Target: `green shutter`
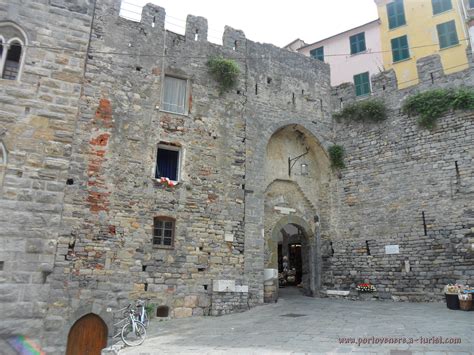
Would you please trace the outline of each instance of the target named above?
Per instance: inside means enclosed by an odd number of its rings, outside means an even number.
[[[365,37],[365,32],[361,32],[361,33],[351,36],[350,37],[350,42],[351,54],[355,54],[366,50]]]
[[[387,4],[387,10],[389,26],[389,30],[403,25],[406,24],[406,23],[403,4],[403,0],[395,0],[391,3]]]
[[[449,10],[452,9],[452,5],[451,0],[432,0],[433,14],[436,14],[444,12]]]
[[[365,95],[370,93],[370,89],[369,72],[365,72],[360,74],[354,75],[354,83],[355,87],[356,95],[357,96]]]
[[[456,28],[454,20],[448,22],[437,25],[437,29],[439,41],[440,49],[456,45],[459,43],[457,35]]]
[[[310,56],[315,59],[322,61],[324,61],[324,47],[322,46],[323,47],[319,47],[310,51]]]
[[[407,37],[406,35],[404,36],[398,37],[391,40],[392,52],[393,62],[396,62],[409,58],[409,51]]]

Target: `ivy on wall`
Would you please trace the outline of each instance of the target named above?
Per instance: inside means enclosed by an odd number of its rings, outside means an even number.
[[[221,94],[226,91],[230,89],[236,85],[238,76],[240,72],[239,68],[235,61],[231,59],[226,59],[221,56],[219,56],[210,59],[207,63],[207,65],[212,76],[219,84]]]
[[[328,151],[331,163],[331,166],[336,169],[340,169],[345,168],[344,158],[345,152],[344,147],[343,147],[339,145],[333,145],[328,148]]]
[[[333,114],[333,117],[338,121],[344,120],[348,121],[371,122],[379,122],[385,120],[387,117],[387,111],[385,103],[379,99],[367,99],[365,100],[357,101],[346,105],[340,112]]]
[[[435,127],[439,118],[449,111],[452,110],[474,110],[474,88],[461,88],[459,89],[436,89],[423,92],[408,97],[403,104],[402,109],[403,113],[410,115],[418,116],[418,124],[422,127],[429,129],[431,129]]]

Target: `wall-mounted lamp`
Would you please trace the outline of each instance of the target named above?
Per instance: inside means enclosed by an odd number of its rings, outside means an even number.
[[[293,167],[300,158],[308,154],[309,152],[309,148],[306,148],[306,152],[294,158],[292,158],[288,157],[288,173],[290,177],[291,175],[291,171]]]
[[[303,176],[307,176],[308,174],[308,164],[304,163],[302,163],[301,166],[301,175]]]

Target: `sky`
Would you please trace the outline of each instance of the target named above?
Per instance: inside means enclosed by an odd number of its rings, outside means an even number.
[[[166,28],[174,32],[184,34],[186,16],[190,14],[207,18],[209,27],[208,40],[215,43],[221,44],[225,24],[239,30],[243,30],[247,38],[256,42],[271,43],[281,48],[299,37],[307,43],[312,43],[379,18],[374,0],[243,0],[236,1],[220,0],[122,0],[122,16],[139,20],[142,6],[150,2],[165,8],[166,12]]]

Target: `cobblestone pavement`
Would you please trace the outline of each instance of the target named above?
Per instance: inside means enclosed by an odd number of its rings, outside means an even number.
[[[407,354],[474,354],[474,312],[454,311],[447,309],[444,303],[402,303],[371,301],[356,301],[310,298],[299,295],[298,290],[282,289],[283,293],[277,303],[258,307],[242,313],[218,317],[197,317],[159,322],[155,321],[150,325],[148,338],[142,346],[122,350],[119,355],[134,354],[146,355],[157,354],[307,354],[330,353],[389,354],[398,355]],[[413,344],[340,344],[339,338],[354,338],[355,342],[371,342],[380,341],[379,336],[391,342],[413,339]],[[460,339],[461,344],[428,344],[438,341],[439,337]]]

